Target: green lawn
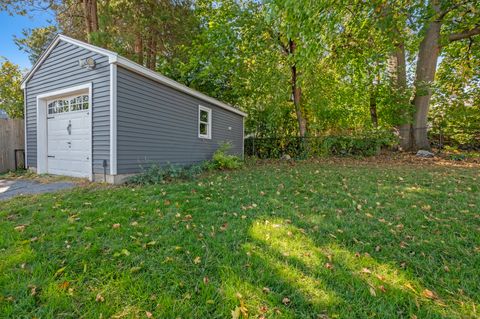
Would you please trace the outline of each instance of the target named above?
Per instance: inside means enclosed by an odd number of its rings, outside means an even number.
[[[248,313],[249,318],[480,318],[480,176],[478,167],[466,168],[351,163],[346,165],[311,163],[261,165],[232,172],[215,173],[194,181],[147,187],[117,187],[89,186],[62,193],[20,198],[0,203],[0,318],[213,318],[242,318]]]

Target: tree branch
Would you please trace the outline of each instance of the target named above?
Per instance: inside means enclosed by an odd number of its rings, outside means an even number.
[[[448,38],[449,42],[452,42],[464,39],[469,38],[476,35],[480,34],[480,26],[476,26],[475,28],[458,33],[454,33],[449,35]]]
[[[450,12],[467,3],[469,1],[465,0],[463,1],[458,2],[460,3],[455,4],[443,11],[439,13],[439,15],[436,20],[439,21],[443,20],[444,17]]]

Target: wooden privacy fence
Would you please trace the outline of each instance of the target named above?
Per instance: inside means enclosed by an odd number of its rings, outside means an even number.
[[[18,167],[24,167],[24,158],[23,154],[24,146],[24,119],[0,119],[0,173],[6,171],[15,169],[16,162]],[[16,152],[15,150],[22,150]]]

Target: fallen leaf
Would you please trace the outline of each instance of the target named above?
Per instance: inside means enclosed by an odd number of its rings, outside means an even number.
[[[37,287],[34,285],[30,285],[27,287],[31,290],[30,291],[31,296],[33,296],[37,295]]]
[[[116,223],[112,225],[112,228],[116,229],[120,228],[121,225],[118,223]]]
[[[26,226],[24,225],[21,225],[14,227],[15,230],[19,232],[23,232],[24,231]]]
[[[437,295],[432,291],[428,289],[424,289],[422,293],[424,297],[428,298],[429,299],[438,299]]]
[[[264,294],[265,292],[266,294],[270,293],[271,290],[269,289],[271,288],[265,287],[264,286],[262,290]]]
[[[70,284],[68,281],[65,281],[61,283],[60,282],[59,287],[60,289],[64,290],[68,288]]]
[[[287,297],[285,297],[282,299],[282,303],[285,305],[286,305],[290,304],[291,300]]]
[[[151,312],[147,311],[145,313],[147,318],[152,318],[153,316],[153,314]]]
[[[379,280],[384,281],[385,280],[385,276],[377,274],[376,276]]]
[[[386,289],[383,285],[380,285],[379,287],[378,285],[378,289],[382,291],[384,293],[386,293]]]
[[[371,270],[367,268],[362,268],[361,272],[364,273],[371,274]]]
[[[99,293],[99,294],[96,295],[95,301],[98,302],[104,302],[105,300],[103,296]]]
[[[328,263],[325,263],[325,268],[330,269],[330,270],[334,268],[334,266],[330,263],[326,262]]]
[[[194,262],[193,260],[194,264],[200,264],[201,262],[201,257],[197,256],[194,260]]]
[[[203,281],[205,285],[209,283],[209,277],[207,276],[206,275],[203,279]]]
[[[376,292],[374,288],[372,287],[370,287],[369,290],[370,294],[375,297],[376,296]]]

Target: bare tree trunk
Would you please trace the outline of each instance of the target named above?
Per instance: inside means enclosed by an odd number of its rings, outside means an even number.
[[[378,127],[378,119],[377,110],[376,95],[376,91],[375,84],[372,84],[371,88],[370,89],[370,104],[369,102],[370,113],[372,124],[373,127],[376,128]]]
[[[291,80],[293,100],[294,105],[298,123],[299,127],[299,133],[300,137],[305,137],[307,130],[307,123],[301,108],[301,89],[298,85],[298,77],[297,70],[295,62],[291,67]],[[295,55],[296,45],[293,40],[289,40],[289,52],[291,55]]]
[[[149,68],[152,70],[155,70],[156,66],[157,50],[157,44],[156,39],[154,34],[152,34],[149,44],[149,60],[150,60],[147,66]]]
[[[398,103],[404,106],[400,111],[399,115],[400,119],[400,123],[397,128],[399,132],[400,142],[400,148],[403,150],[411,150],[413,145],[412,126],[412,120],[410,112],[407,108],[409,104],[408,100],[405,94],[407,87],[406,61],[406,57],[404,44],[403,41],[396,45],[395,52],[392,54],[389,65],[389,71],[393,86],[401,98]]]
[[[92,23],[92,30],[93,32],[97,32],[99,29],[98,19],[98,15],[97,0],[90,0],[91,2],[90,10]]]
[[[135,53],[137,61],[140,65],[143,65],[144,52],[143,51],[143,40],[140,34],[137,34],[136,36],[134,48]]]
[[[426,26],[425,35],[420,45],[416,68],[415,93],[413,103],[415,107],[415,112],[413,128],[414,144],[414,149],[430,149],[430,145],[427,134],[427,121],[430,101],[432,94],[431,85],[434,80],[437,62],[440,50],[439,39],[440,37],[441,21],[436,20],[431,22]],[[432,0],[431,4],[437,13],[441,12],[438,0]]]
[[[93,32],[97,32],[99,28],[98,25],[97,4],[97,0],[82,0],[83,4],[84,13],[85,21],[85,25],[86,29],[85,29],[87,36],[87,41],[91,43],[91,35]]]

